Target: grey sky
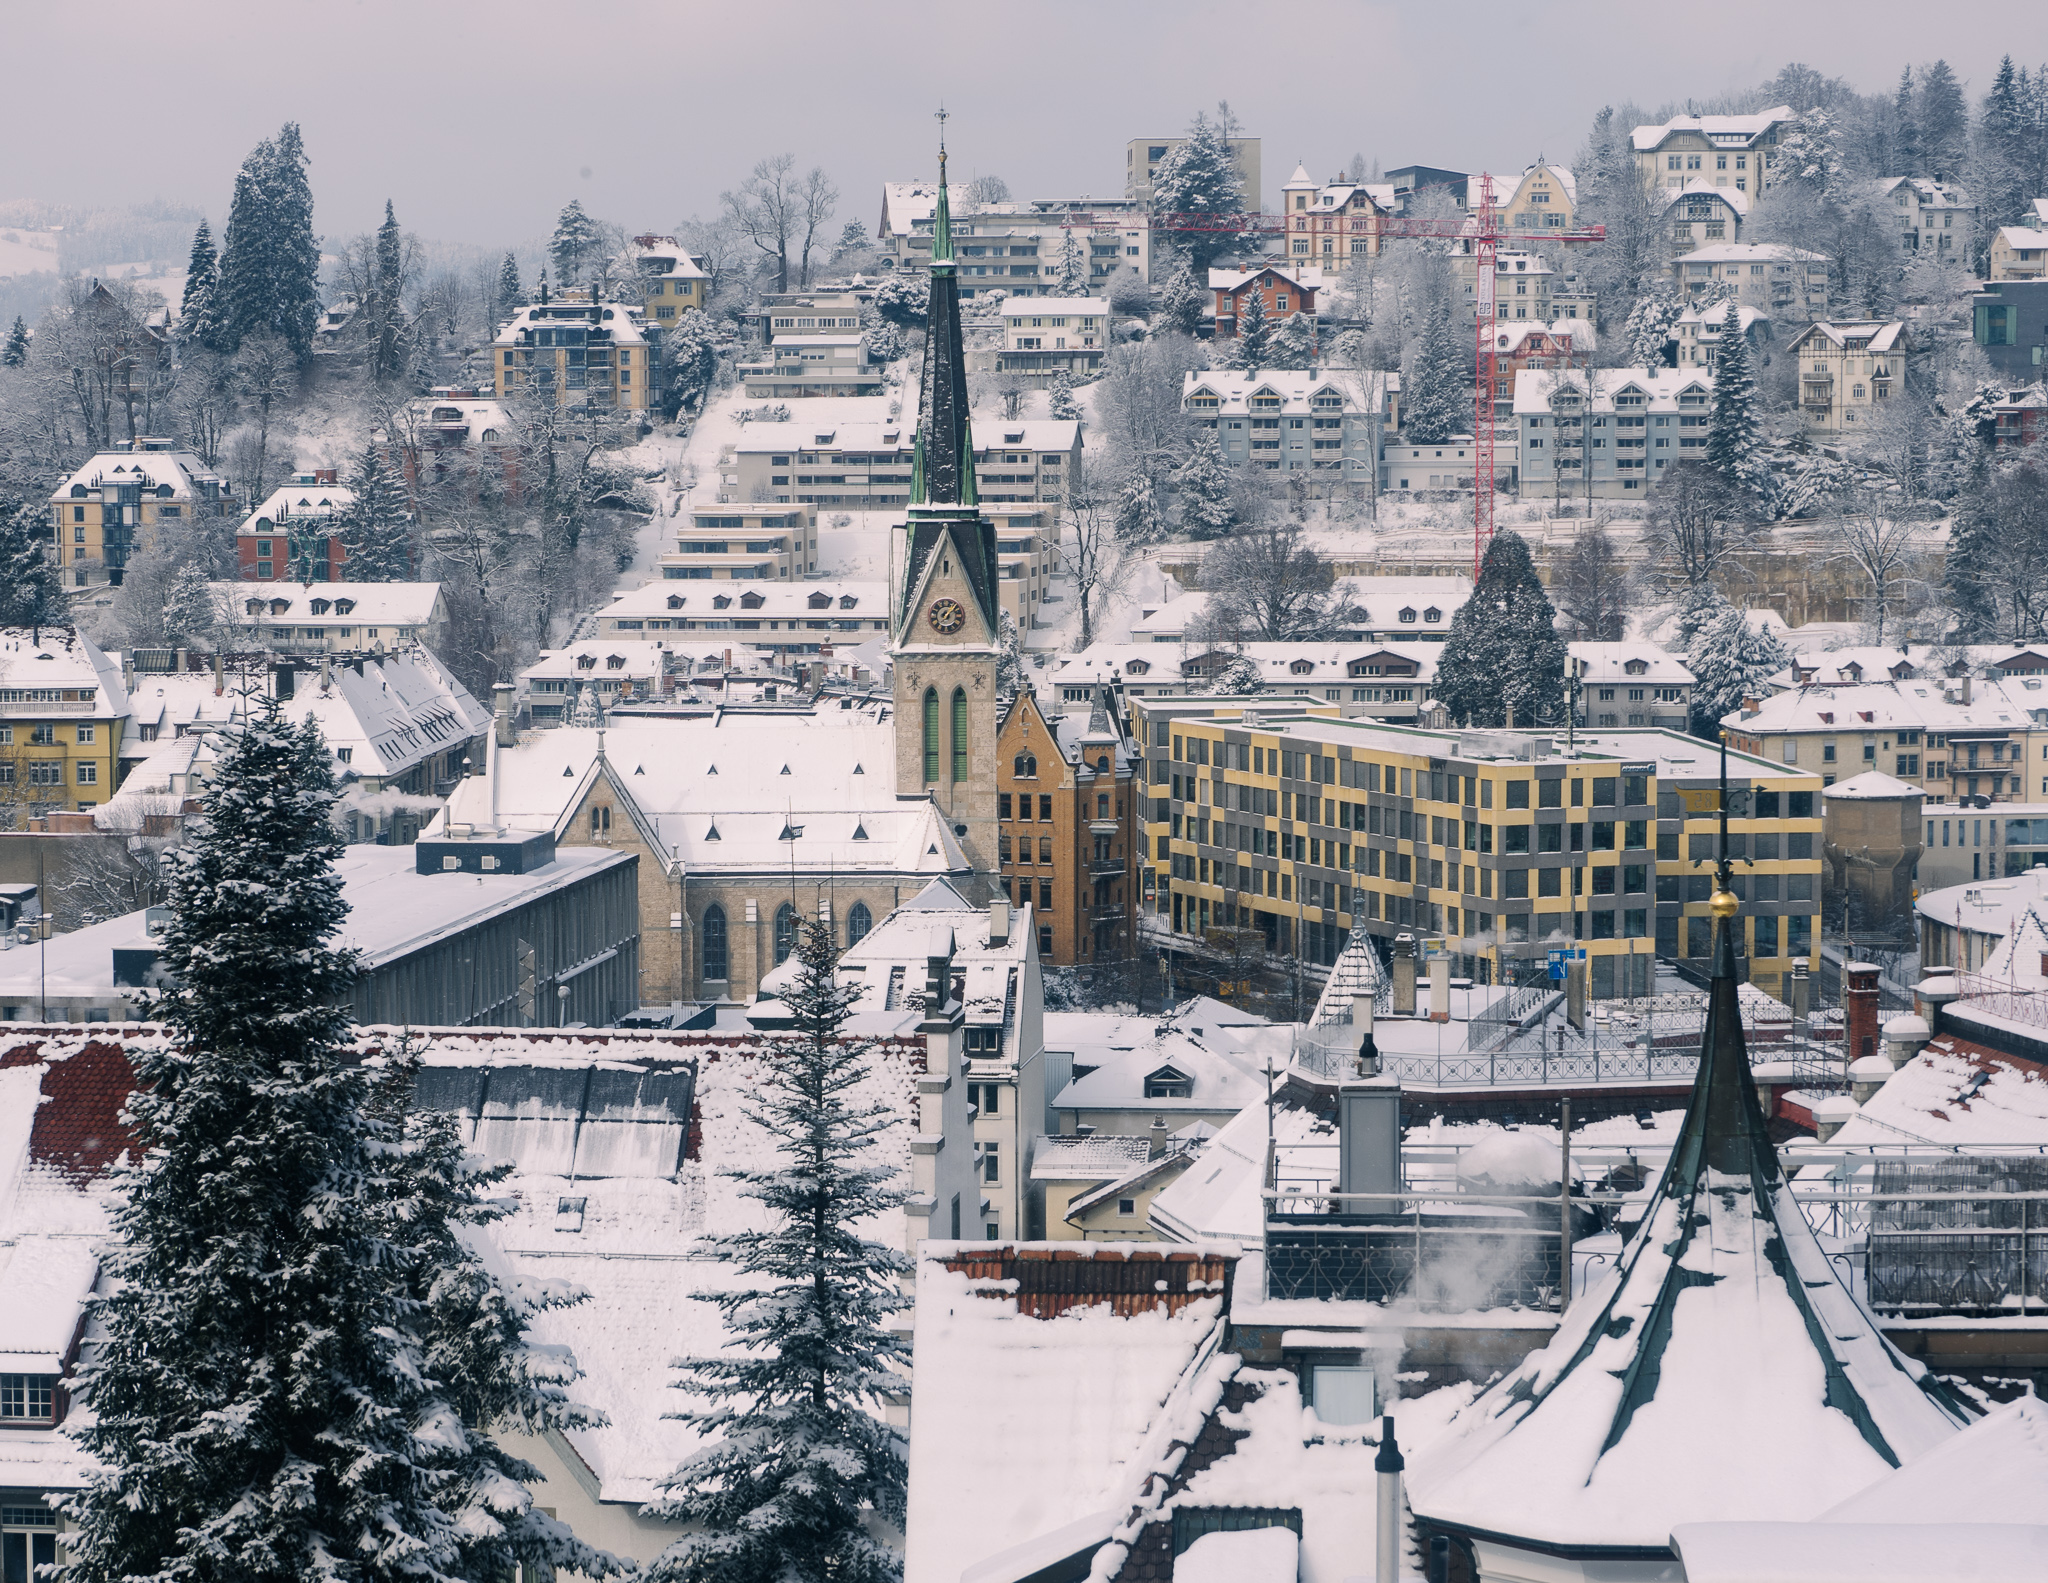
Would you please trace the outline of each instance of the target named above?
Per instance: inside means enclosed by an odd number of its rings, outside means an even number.
[[[1326,177],[1351,157],[1500,171],[1571,156],[1600,104],[1701,96],[1756,83],[1796,58],[1869,91],[1890,89],[1903,62],[1947,58],[1976,104],[2004,48],[2048,56],[2048,29],[2015,23],[2030,7],[1955,0],[1724,0],[1694,12],[1569,0],[1474,4],[1306,0],[1267,9],[1195,0],[1036,0],[1020,5],[612,0],[596,6],[511,0],[98,0],[90,5],[6,0],[0,31],[14,65],[0,100],[0,194],[86,205],[166,198],[223,217],[234,171],[249,147],[289,118],[303,125],[321,233],[333,239],[371,228],[389,195],[407,227],[429,237],[504,245],[543,236],[568,197],[631,229],[665,229],[694,212],[709,214],[759,155],[786,150],[825,166],[843,192],[838,218],[876,223],[880,183],[931,172],[935,100],[945,97],[957,172],[999,172],[1019,195],[1120,194],[1126,140],[1181,130],[1193,112],[1224,96],[1262,146],[1268,200],[1299,158]]]

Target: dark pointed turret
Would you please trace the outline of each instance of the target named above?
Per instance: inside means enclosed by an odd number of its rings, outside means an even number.
[[[930,261],[928,321],[910,499],[911,505],[938,504],[974,505],[978,503],[959,304],[957,265],[953,250],[943,137],[939,152],[939,176]]]
[[[1426,1525],[1559,1556],[1664,1556],[1673,1526],[1687,1522],[1809,1519],[1955,1431],[1966,1412],[1922,1366],[1900,1354],[1838,1277],[1794,1199],[1767,1132],[1741,1028],[1736,942],[1740,919],[1728,863],[1725,746],[1712,977],[1695,1087],[1666,1171],[1614,1273],[1571,1308],[1554,1341],[1474,1403],[1411,1486],[1413,1511]]]

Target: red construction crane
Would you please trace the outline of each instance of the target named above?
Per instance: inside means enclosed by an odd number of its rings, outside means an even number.
[[[1502,228],[1490,174],[1480,174],[1476,203],[1465,214],[1436,219],[1377,214],[1323,217],[1348,219],[1377,241],[1435,238],[1467,243],[1475,261],[1476,350],[1474,400],[1474,581],[1493,533],[1494,481],[1494,427],[1492,414],[1496,317],[1495,268],[1500,242],[1596,242],[1604,239],[1604,226],[1585,226],[1570,230],[1515,231]],[[1314,219],[1313,214],[1231,214],[1199,212],[1154,212],[1145,217],[1149,230],[1204,234],[1285,235],[1291,219]],[[1066,225],[1104,231],[1129,228],[1135,216],[1073,213],[1066,216]],[[1283,269],[1288,261],[1283,257],[1272,262]]]

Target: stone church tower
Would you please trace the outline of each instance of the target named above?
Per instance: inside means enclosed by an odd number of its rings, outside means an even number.
[[[899,796],[927,790],[945,814],[980,877],[996,873],[996,752],[999,642],[999,566],[994,526],[979,511],[959,306],[942,143],[930,270],[930,302],[908,519],[891,537],[891,632]]]

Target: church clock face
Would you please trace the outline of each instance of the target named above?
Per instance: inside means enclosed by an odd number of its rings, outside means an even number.
[[[928,623],[935,632],[948,636],[958,633],[966,623],[966,610],[958,600],[943,597],[932,604],[927,613]]]

